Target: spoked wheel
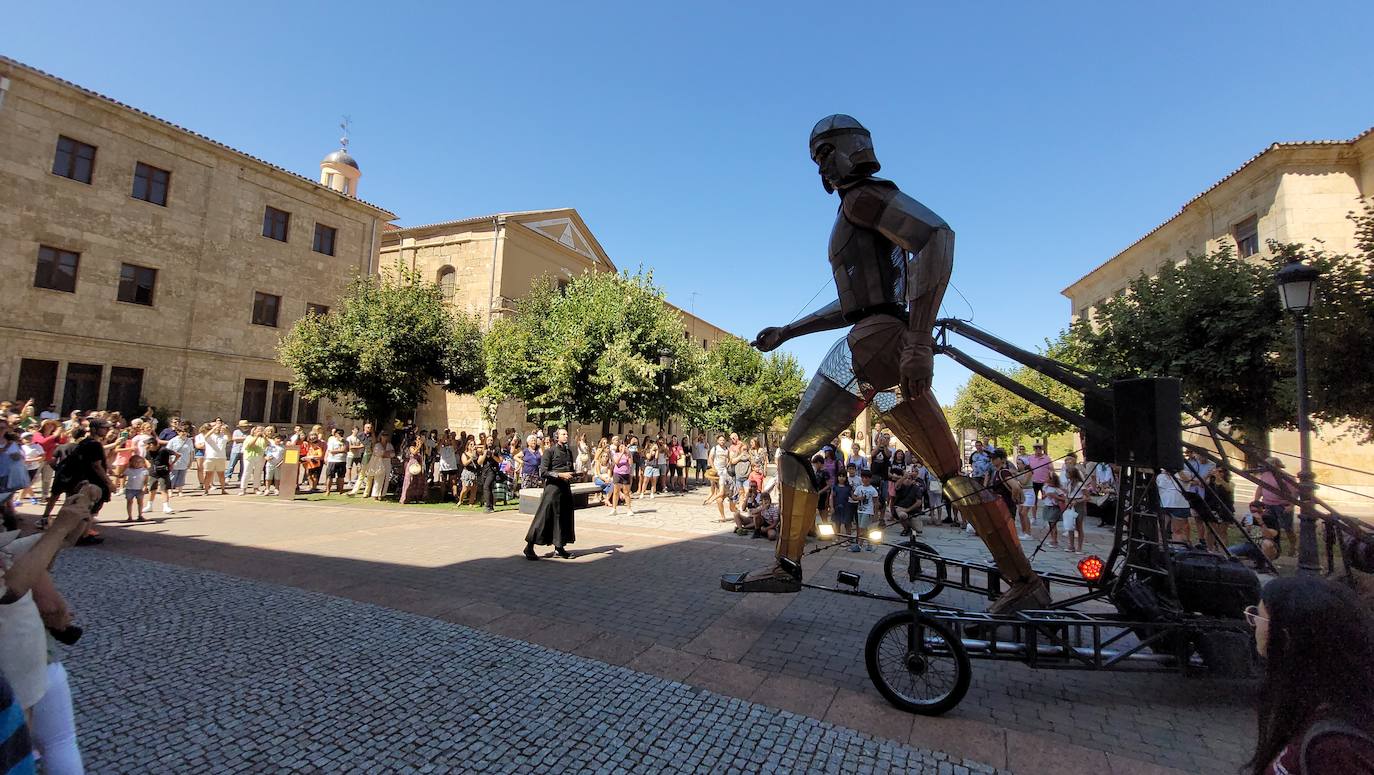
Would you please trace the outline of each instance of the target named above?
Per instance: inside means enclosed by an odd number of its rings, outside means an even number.
[[[867,670],[876,688],[893,705],[907,711],[923,715],[940,715],[956,706],[967,692],[971,677],[970,661],[962,644],[947,627],[928,616],[914,611],[901,611],[882,617],[870,632],[865,648]]]
[[[914,541],[907,544],[892,546],[884,560],[884,573],[891,588],[904,599],[915,599],[919,601],[928,601],[937,597],[944,587],[942,581],[930,579],[944,579],[945,563],[919,556],[913,549],[932,555],[939,555],[929,544]]]

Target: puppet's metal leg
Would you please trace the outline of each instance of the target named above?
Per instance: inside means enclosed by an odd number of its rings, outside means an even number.
[[[1004,502],[982,488],[981,484],[961,473],[961,457],[943,413],[932,392],[902,402],[882,415],[899,438],[941,478],[948,500],[973,527],[990,552],[999,571],[1010,587],[988,610],[994,613],[1047,606],[1050,602],[1048,588],[1031,567],[1017,539],[1011,517]]]
[[[853,376],[847,344],[842,340],[831,349],[803,395],[788,432],[781,443],[782,453],[778,467],[778,488],[781,494],[779,536],[774,565],[745,573],[722,575],[721,584],[726,591],[786,593],[801,590],[801,559],[807,534],[814,525],[818,501],[818,485],[810,460],[823,446],[850,426],[867,405]]]

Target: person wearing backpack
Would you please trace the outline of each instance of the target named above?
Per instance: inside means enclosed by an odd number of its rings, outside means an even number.
[[[1273,580],[1261,590],[1261,603],[1247,608],[1244,615],[1255,632],[1256,649],[1266,664],[1259,698],[1257,747],[1245,769],[1255,775],[1374,775],[1374,619],[1349,589],[1318,576],[1295,576]]]

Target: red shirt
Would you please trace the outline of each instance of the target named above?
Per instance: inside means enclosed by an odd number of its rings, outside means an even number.
[[[35,432],[33,437],[34,443],[43,448],[45,455],[45,461],[50,464],[53,460],[54,452],[61,439],[61,431],[50,436],[44,436],[39,433]]]

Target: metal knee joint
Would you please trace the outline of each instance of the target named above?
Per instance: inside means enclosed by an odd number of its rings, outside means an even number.
[[[778,463],[778,476],[779,482],[799,490],[813,493],[818,492],[821,486],[816,473],[809,460],[802,456],[784,449]]]

